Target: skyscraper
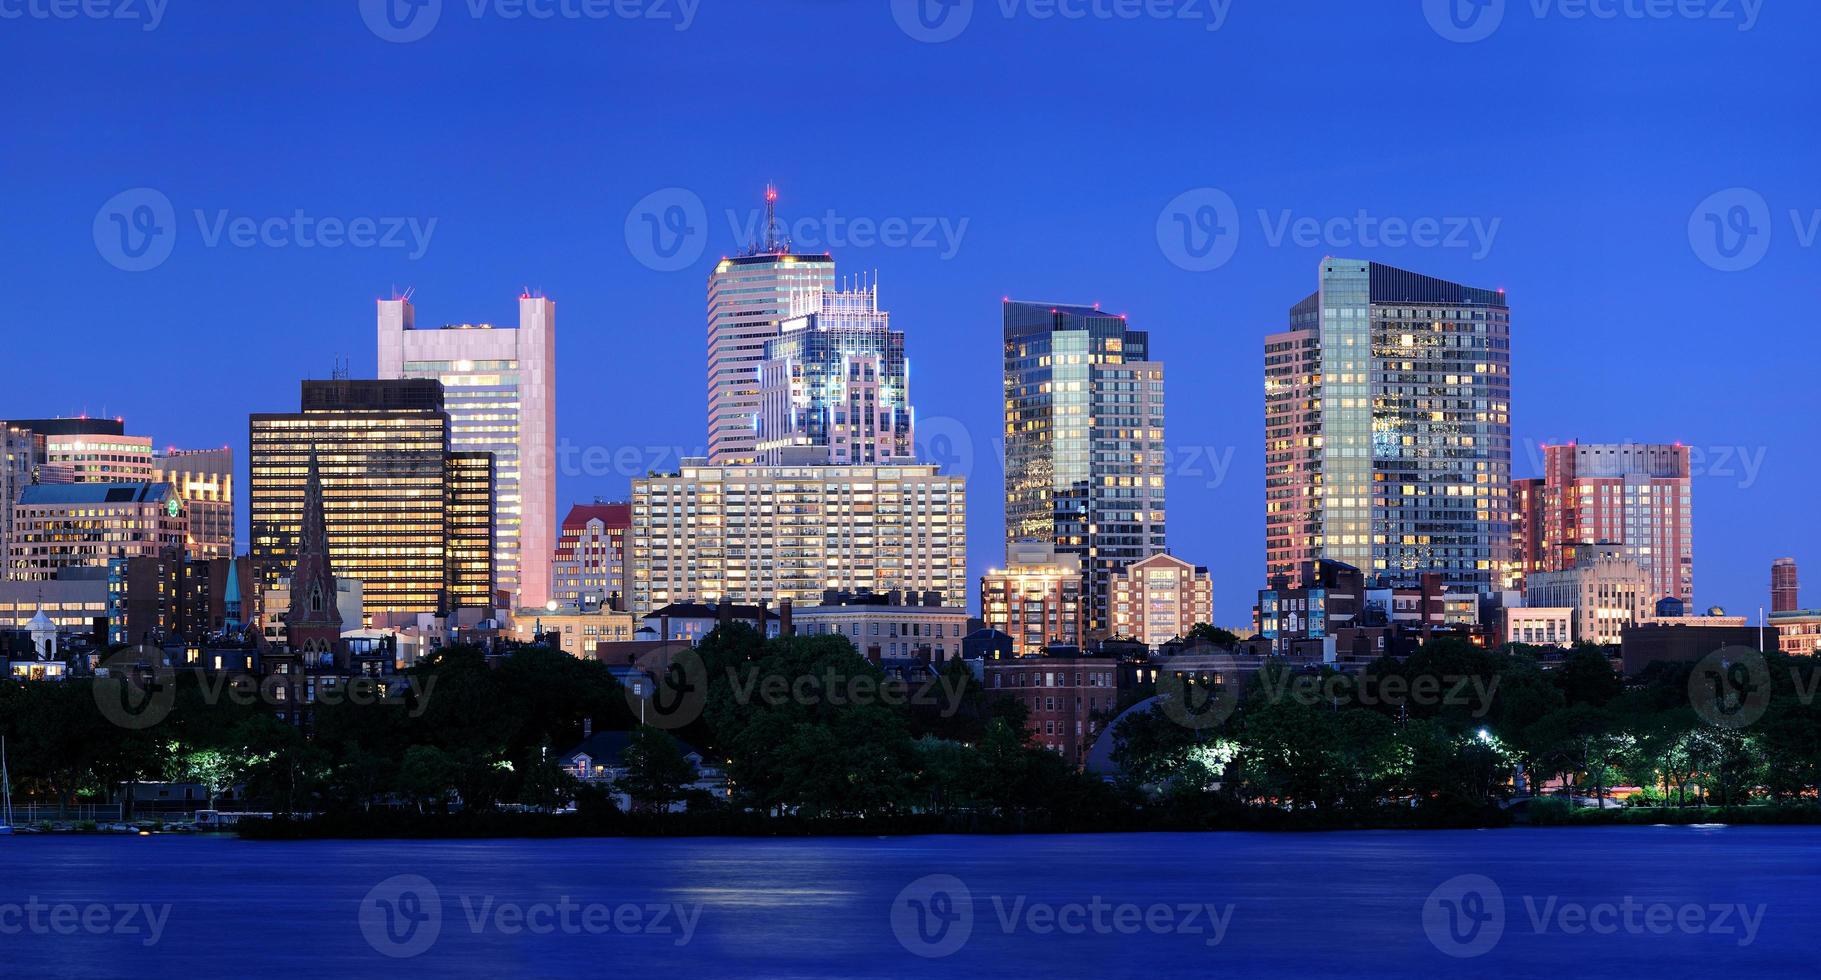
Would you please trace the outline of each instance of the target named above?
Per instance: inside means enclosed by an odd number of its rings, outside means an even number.
[[[795,253],[782,235],[775,217],[776,191],[767,189],[767,217],[763,240],[754,243],[743,256],[723,259],[710,274],[707,287],[708,343],[707,386],[708,448],[711,463],[732,464],[756,462],[759,407],[759,363],[766,357],[765,344],[779,335],[781,323],[813,293],[833,290],[835,265],[831,255]]]
[[[1797,561],[1793,558],[1779,558],[1773,562],[1771,574],[1772,612],[1792,612],[1800,609],[1798,570]]]
[[[867,463],[911,460],[914,456],[912,410],[908,400],[908,366],[903,333],[890,329],[888,313],[878,308],[876,283],[851,290],[812,293],[802,298],[782,324],[779,337],[766,342],[766,358],[759,363],[760,413],[756,447],[764,463]]]
[[[1320,264],[1318,290],[1292,308],[1290,330],[1265,338],[1266,576],[1294,576],[1301,563],[1321,557],[1347,563],[1391,584],[1415,584],[1423,572],[1441,572],[1448,584],[1484,590],[1505,585],[1510,569],[1510,378],[1509,311],[1503,292],[1470,287],[1374,263],[1330,258]]]
[[[419,329],[415,324],[414,309],[408,297],[378,301],[378,371],[381,379],[435,379],[443,384],[445,408],[451,420],[451,451],[491,453],[494,459],[494,573],[499,590],[517,593],[518,606],[541,606],[549,599],[551,555],[556,539],[555,384],[555,302],[547,298],[528,294],[519,297],[517,328],[466,323]]]
[[[300,412],[251,415],[249,503],[252,557],[269,587],[296,562],[304,533],[305,503],[313,453],[318,461],[329,550],[337,575],[362,583],[367,613],[376,615],[431,613],[448,608],[492,608],[493,587],[491,522],[480,519],[493,511],[489,495],[495,479],[486,453],[452,453],[449,449],[451,422],[443,408],[441,383],[425,379],[396,381],[304,381]]]
[[[1147,332],[1129,329],[1125,318],[1093,307],[1006,301],[1003,308],[1004,390],[1006,453],[1006,534],[1008,546],[1027,541],[1053,544],[1058,553],[1080,555],[1084,573],[1089,636],[1105,636],[1109,628],[1108,605],[1112,573],[1165,549],[1165,516],[1163,363],[1152,359]]]
[[[1545,476],[1514,481],[1513,537],[1517,574],[1525,578],[1538,572],[1574,569],[1579,553],[1597,546],[1616,545],[1620,555],[1637,563],[1650,577],[1653,601],[1667,596],[1693,602],[1692,517],[1689,449],[1678,444],[1572,444],[1544,446]]]
[[[231,558],[235,557],[234,456],[230,448],[209,450],[172,450],[154,454],[152,461],[152,480],[170,484],[187,506],[190,519],[189,553],[196,558]]]

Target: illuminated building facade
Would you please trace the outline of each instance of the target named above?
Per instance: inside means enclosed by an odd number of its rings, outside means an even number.
[[[494,576],[499,590],[515,593],[519,605],[541,605],[549,598],[551,554],[556,542],[555,375],[555,302],[542,296],[524,295],[519,298],[517,328],[465,323],[418,329],[411,301],[404,298],[378,301],[378,366],[381,379],[435,379],[444,385],[444,408],[450,419],[450,450],[459,453],[488,453],[494,457]]]
[[[1040,653],[1048,646],[1082,647],[1086,637],[1086,610],[1085,583],[1079,554],[1061,551],[1048,542],[1017,542],[1008,547],[1007,568],[989,570],[980,581],[980,608],[986,628],[1008,635],[1012,639],[1014,656]]]
[[[766,342],[764,360],[759,363],[760,410],[756,449],[767,464],[909,462],[915,457],[904,333],[890,329],[888,313],[878,309],[876,284],[847,291],[814,293],[804,298],[781,325],[778,338]]]
[[[168,483],[185,503],[190,519],[190,539],[187,551],[195,558],[231,558],[235,556],[234,454],[230,448],[211,450],[173,450],[153,455],[153,481]]]
[[[43,434],[43,457],[38,479],[42,483],[107,483],[152,482],[154,478],[153,452],[150,437],[114,434],[76,433]]]
[[[1526,577],[1525,605],[1538,608],[1561,607],[1573,609],[1575,643],[1620,644],[1624,629],[1651,621],[1656,610],[1651,574],[1615,546],[1596,546],[1581,549],[1575,566],[1566,570],[1535,572]]]
[[[552,564],[553,574],[553,600],[573,607],[591,601],[622,609],[626,606],[625,552],[627,532],[631,525],[631,505],[627,503],[598,503],[573,506],[563,522]]]
[[[0,554],[4,554],[10,545],[13,523],[13,509],[24,489],[32,483],[33,437],[31,431],[6,423],[0,423]]]
[[[1290,330],[1265,338],[1267,577],[1293,576],[1303,562],[1323,557],[1356,566],[1373,579],[1411,585],[1425,572],[1440,572],[1449,584],[1484,592],[1505,585],[1511,570],[1509,310],[1504,295],[1368,262],[1330,258],[1321,263],[1318,290],[1292,308]]]
[[[1213,600],[1211,579],[1208,570],[1167,554],[1157,554],[1135,563],[1112,576],[1110,606],[1113,636],[1133,639],[1155,648],[1174,639],[1185,638],[1196,624],[1213,624]]]
[[[779,336],[781,324],[813,294],[834,290],[835,262],[829,254],[796,254],[779,234],[773,211],[777,194],[768,190],[765,241],[755,242],[747,254],[721,260],[709,275],[707,287],[707,404],[709,461],[717,465],[758,462],[759,367],[766,355],[766,343]]]
[[[31,486],[24,489],[14,507],[13,535],[8,554],[8,578],[25,581],[46,581],[56,578],[61,568],[106,568],[111,559],[159,555],[169,550],[181,554],[188,538],[188,517],[183,502],[166,483],[91,483]]]
[[[1771,573],[1771,609],[1772,613],[1792,612],[1800,608],[1798,569],[1797,561],[1792,558],[1779,558],[1773,562]]]
[[[492,540],[480,515],[490,512],[490,474],[480,461],[487,455],[449,452],[450,420],[442,405],[442,385],[433,379],[304,381],[300,412],[251,416],[249,501],[252,557],[269,588],[296,563],[311,453],[318,455],[330,560],[337,575],[362,582],[366,612],[371,617],[432,613],[453,608],[492,608]]]
[[[1164,368],[1152,356],[1147,332],[1129,329],[1125,318],[1093,307],[1006,301],[1003,308],[1004,408],[1006,448],[1006,532],[1008,547],[1027,540],[1053,545],[1057,552],[1076,555],[1082,563],[1088,636],[1099,637],[1110,632],[1109,585],[1118,570],[1165,549]]]
[[[820,602],[825,590],[938,592],[949,606],[967,603],[965,478],[940,474],[934,465],[820,466],[717,466],[686,459],[677,475],[633,479],[630,540],[631,611],[642,615],[672,603],[722,601],[747,604],[788,599],[801,606]]]
[[[1689,449],[1678,444],[1573,444],[1544,446],[1544,477],[1514,481],[1513,541],[1520,587],[1524,578],[1538,571],[1561,571],[1574,567],[1580,552],[1597,545],[1618,545],[1620,554],[1640,564],[1651,576],[1653,598],[1671,597],[1693,602],[1692,514]]]

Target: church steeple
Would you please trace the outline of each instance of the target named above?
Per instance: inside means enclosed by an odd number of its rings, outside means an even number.
[[[342,620],[337,604],[337,590],[331,563],[323,500],[323,491],[316,451],[312,446],[309,458],[295,564],[290,584],[290,601],[286,622],[288,643],[295,652],[339,652]]]

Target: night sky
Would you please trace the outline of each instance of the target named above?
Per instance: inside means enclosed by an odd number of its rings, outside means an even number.
[[[358,377],[374,373],[374,300],[412,287],[420,323],[515,320],[520,290],[541,290],[559,303],[559,438],[571,447],[559,499],[623,498],[630,478],[704,446],[705,276],[715,259],[742,246],[768,180],[801,247],[832,250],[845,273],[877,272],[882,304],[907,335],[921,443],[971,475],[970,560],[975,573],[1001,560],[1000,299],[1099,303],[1148,331],[1168,371],[1171,550],[1213,569],[1220,621],[1243,625],[1262,576],[1262,340],[1313,287],[1323,255],[1363,258],[1508,292],[1513,311],[1515,476],[1537,474],[1536,444],[1554,441],[1681,441],[1695,447],[1696,601],[1756,616],[1774,557],[1793,554],[1821,578],[1812,334],[1817,265],[1821,5],[1783,0],[1598,0],[1613,18],[1576,17],[1573,0],[1496,0],[1474,20],[1443,1],[1065,0],[1066,19],[1044,0],[976,0],[948,8],[872,0],[533,2],[552,18],[512,17],[516,0],[433,0],[409,21],[377,0],[239,4],[104,0],[121,18],[53,17],[55,0],[0,1],[0,75],[9,93],[0,163],[9,209],[0,231],[10,289],[1,418],[103,412],[168,445],[245,450],[248,412],[295,409],[299,378],[328,376],[340,356]]]

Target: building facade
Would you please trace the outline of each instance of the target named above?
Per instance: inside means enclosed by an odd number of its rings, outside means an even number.
[[[1323,557],[1353,565],[1373,578],[1406,585],[1425,572],[1441,572],[1449,583],[1482,592],[1501,586],[1510,575],[1510,314],[1503,291],[1478,289],[1369,262],[1328,258],[1321,263],[1318,290],[1291,309],[1289,330],[1265,338],[1267,576],[1292,575],[1303,562]]]
[[[86,432],[55,432],[42,435],[42,460],[37,480],[43,484],[152,482],[154,478],[154,455],[150,437]]]
[[[495,588],[515,594],[519,605],[542,606],[549,598],[551,556],[556,543],[555,342],[555,302],[545,297],[528,294],[519,297],[517,327],[465,323],[419,329],[408,298],[378,301],[378,362],[380,379],[435,379],[444,385],[444,408],[450,419],[449,449],[459,453],[489,453],[494,459],[493,511]]]
[[[171,450],[153,455],[152,480],[168,483],[184,502],[190,518],[189,554],[198,558],[231,558],[235,556],[235,465],[232,449],[225,448],[214,450]]]
[[[33,462],[33,437],[29,430],[16,427],[11,423],[0,423],[0,554],[4,554],[10,546],[13,526],[13,509],[24,489],[32,484]]]
[[[1574,609],[1574,639],[1576,643],[1620,644],[1624,629],[1652,620],[1655,609],[1652,578],[1637,562],[1626,557],[1615,546],[1584,548],[1572,569],[1531,573],[1526,579],[1525,604],[1532,607],[1565,607]]]
[[[1115,574],[1111,582],[1110,606],[1113,636],[1133,639],[1155,648],[1174,639],[1185,638],[1196,624],[1213,624],[1213,600],[1211,579],[1208,570],[1167,554],[1158,554],[1142,560]]]
[[[1574,644],[1573,624],[1575,611],[1573,607],[1539,607],[1517,606],[1500,609],[1500,642],[1567,648]]]
[[[1087,634],[1096,638],[1110,633],[1109,593],[1113,575],[1133,563],[1165,550],[1164,366],[1153,358],[1147,332],[1129,329],[1125,318],[1090,307],[1006,301],[1003,310],[1006,500],[1006,542],[1038,541],[1054,545],[1058,552],[1079,555],[1083,568]]]
[[[1513,539],[1519,577],[1542,571],[1559,571],[1574,567],[1579,552],[1591,546],[1611,544],[1650,573],[1654,595],[1693,602],[1693,573],[1690,457],[1688,448],[1678,444],[1573,444],[1544,446],[1545,477],[1515,481]]]
[[[962,656],[962,644],[967,632],[968,609],[945,605],[941,594],[865,593],[845,593],[829,590],[818,605],[792,609],[792,618],[797,635],[838,635],[847,638],[861,655],[875,663],[896,659],[918,659],[936,666]]]
[[[1018,542],[1008,547],[1006,568],[988,570],[980,582],[980,608],[985,628],[1011,636],[1014,655],[1038,654],[1050,646],[1084,647],[1087,639],[1085,582],[1078,554],[1061,551],[1048,542]]]
[[[625,610],[627,591],[625,568],[626,535],[631,525],[631,505],[627,503],[597,503],[574,505],[562,523],[557,546],[552,562],[553,578],[552,600],[574,606],[589,601]]]
[[[1797,561],[1792,558],[1781,558],[1774,561],[1771,570],[1771,609],[1772,613],[1792,612],[1800,608],[1800,594]]]
[[[915,454],[904,333],[890,329],[888,313],[878,309],[876,283],[850,290],[813,293],[803,298],[781,325],[779,335],[766,343],[765,358],[758,364],[760,410],[756,449],[767,464],[806,463],[859,464],[912,461]]]
[[[707,404],[709,461],[722,465],[758,462],[757,421],[760,409],[759,366],[766,356],[766,344],[779,335],[781,323],[815,294],[834,290],[835,262],[830,254],[796,254],[778,232],[774,216],[776,192],[767,190],[768,219],[763,241],[753,243],[747,254],[721,260],[711,272],[707,284]]]
[[[1769,619],[1769,624],[1776,632],[1777,642],[1783,653],[1802,656],[1821,656],[1821,610],[1793,609],[1774,614]]]
[[[987,661],[984,665],[983,686],[994,694],[1018,699],[1029,709],[1027,727],[1035,743],[1057,753],[1076,766],[1081,766],[1100,729],[1093,714],[1118,706],[1117,665],[1111,658],[1079,656],[1023,656],[1003,661]]]
[[[939,592],[951,606],[966,603],[966,493],[964,477],[942,475],[934,465],[872,466],[718,466],[687,459],[677,474],[636,479],[632,481],[630,567],[631,611],[643,614],[672,603],[724,600],[740,603],[788,599],[800,605],[816,603],[826,590]]]
[[[164,483],[81,483],[25,487],[14,507],[14,531],[8,554],[8,577],[16,580],[43,582],[59,577],[59,570],[73,567],[106,569],[111,559],[161,555],[168,551],[182,553],[188,538],[189,520],[182,500]]]
[[[493,544],[484,515],[491,512],[489,470],[478,463],[486,455],[449,452],[450,418],[443,409],[441,382],[421,379],[384,381],[303,381],[300,412],[251,416],[249,503],[252,557],[268,588],[297,561],[311,455],[319,460],[328,545],[336,574],[362,582],[368,615],[411,615],[455,608],[493,609]]]
[[[618,611],[597,601],[585,601],[581,603],[558,603],[554,610],[549,608],[551,600],[545,607],[518,610],[513,619],[515,638],[522,642],[532,642],[540,635],[558,637],[559,648],[575,657],[593,658],[600,642],[627,642],[635,639],[638,621],[631,613]]]

